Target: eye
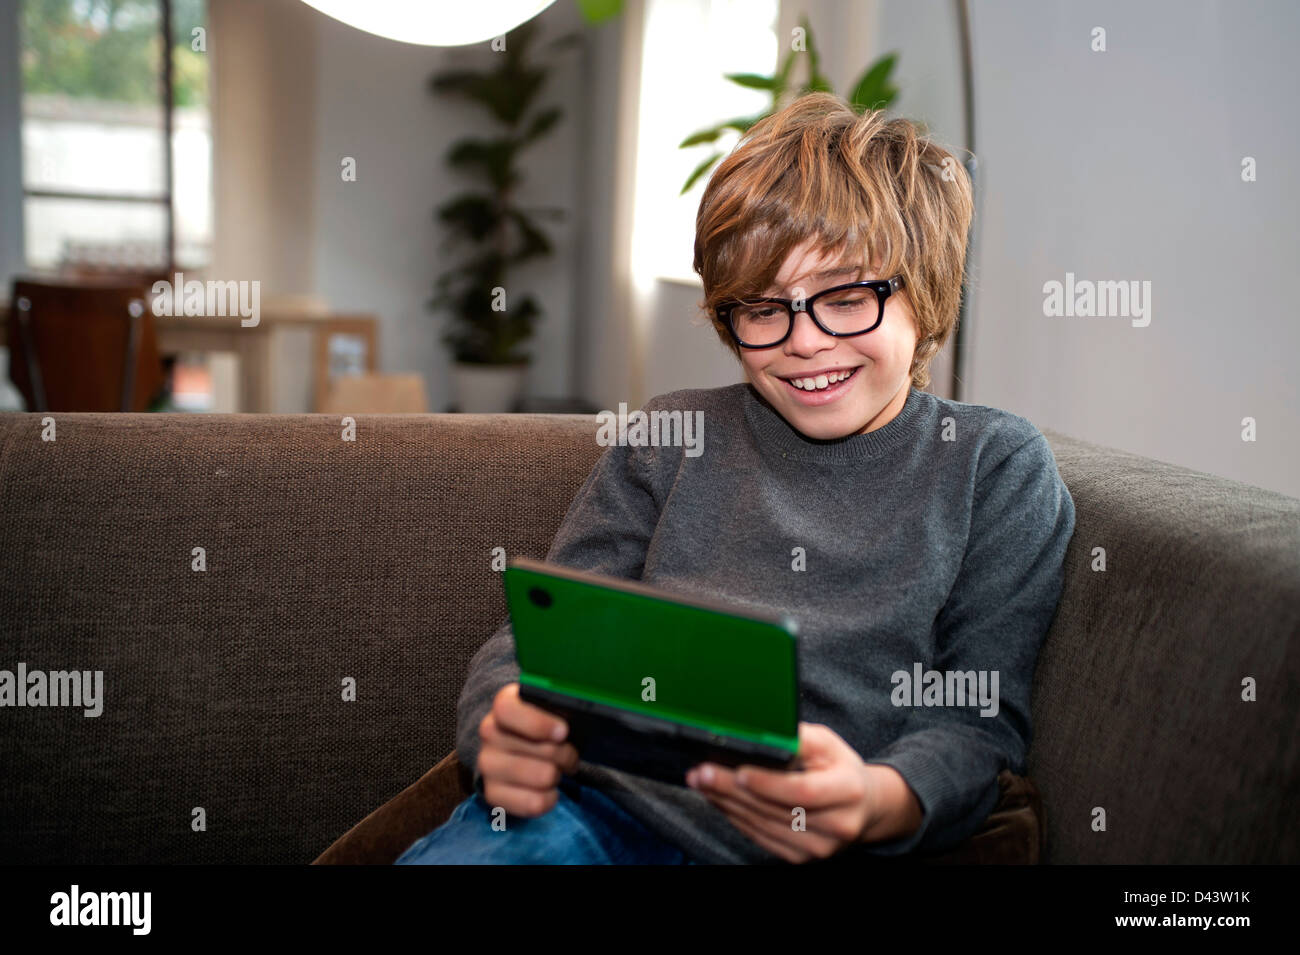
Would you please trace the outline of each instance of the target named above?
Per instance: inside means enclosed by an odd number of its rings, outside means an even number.
[[[782,306],[769,303],[757,303],[750,305],[741,305],[736,308],[733,314],[734,318],[743,322],[769,322],[784,317],[784,310]]]
[[[856,290],[850,292],[840,293],[832,296],[828,304],[840,310],[851,310],[860,309],[869,304],[875,304],[875,295],[867,290]]]

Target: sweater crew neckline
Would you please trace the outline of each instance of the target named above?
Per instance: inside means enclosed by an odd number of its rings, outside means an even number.
[[[743,400],[745,417],[764,454],[773,453],[783,458],[803,461],[832,463],[854,461],[876,457],[903,443],[914,439],[921,422],[925,393],[909,385],[908,396],[903,407],[896,416],[882,427],[870,432],[826,440],[810,439],[798,431],[762,398],[751,383],[745,382]]]

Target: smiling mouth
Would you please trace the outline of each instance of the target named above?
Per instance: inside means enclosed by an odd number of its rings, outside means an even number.
[[[844,381],[850,380],[856,373],[860,366],[847,369],[841,369],[829,374],[822,374],[811,376],[782,377],[781,380],[800,390],[810,392],[825,391]]]

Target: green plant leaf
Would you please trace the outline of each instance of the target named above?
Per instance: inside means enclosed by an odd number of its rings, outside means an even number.
[[[470,86],[479,80],[480,73],[463,69],[438,72],[431,77],[429,83],[431,90],[438,93],[462,93]]]
[[[547,70],[527,64],[529,48],[539,29],[532,20],[523,23],[508,33],[505,53],[488,53],[485,62],[492,63],[492,69],[480,71],[461,69],[436,73],[430,80],[432,90],[437,93],[463,96],[484,105],[501,122],[512,127],[517,125],[543,87],[547,78]]]
[[[430,83],[436,93],[459,95],[485,106],[499,122],[513,127],[528,109],[540,88],[545,75],[539,70],[516,70],[507,68],[503,58],[497,69],[490,73],[474,73],[459,71],[435,75]]]
[[[460,232],[473,241],[482,241],[494,232],[497,223],[496,204],[493,197],[473,194],[463,194],[450,200],[439,207],[438,214],[441,221],[449,227]]]
[[[692,172],[689,176],[679,195],[683,195],[689,191],[698,179],[706,173],[724,154],[720,152],[715,152],[700,163]]]
[[[850,99],[850,104],[857,112],[869,108],[884,108],[897,96],[898,90],[890,83],[890,75],[897,61],[898,55],[896,50],[881,57],[865,71],[856,84]]]
[[[696,145],[715,142],[725,129],[725,124],[711,129],[701,131],[694,133],[687,137],[680,143],[678,148],[685,148]]]
[[[734,130],[743,134],[747,132],[760,120],[771,114],[771,109],[763,113],[750,117],[739,117],[720,124],[712,129],[700,131],[689,136],[680,143],[678,148],[686,148],[707,143],[715,143],[720,136],[728,130]]]
[[[724,75],[725,78],[740,86],[753,89],[768,91],[774,89],[774,77],[751,73],[733,73]]]
[[[505,190],[514,185],[518,178],[512,167],[518,144],[509,138],[491,140],[467,139],[456,142],[448,149],[447,162],[454,167],[461,169],[478,169],[486,176],[496,190]]]
[[[442,340],[460,361],[492,364],[528,358],[521,347],[529,338],[541,309],[527,297],[512,301],[507,312],[493,311],[493,289],[506,286],[507,272],[520,261],[552,253],[552,240],[531,218],[563,218],[565,210],[552,207],[525,210],[508,205],[509,191],[523,178],[516,164],[524,147],[545,137],[563,117],[561,107],[532,110],[547,79],[548,68],[529,63],[529,50],[539,33],[535,21],[527,21],[508,34],[505,53],[490,53],[490,70],[449,70],[429,78],[433,92],[461,97],[484,107],[497,120],[508,128],[504,136],[461,139],[448,149],[447,164],[453,168],[485,176],[489,191],[456,195],[437,208],[436,216],[447,227],[443,249],[468,242],[475,246],[470,258],[440,272],[428,307],[448,317]],[[575,33],[554,40],[546,49],[557,51],[583,43],[583,34]]]
[[[553,107],[536,114],[520,138],[520,144],[528,144],[540,137],[552,129],[562,116],[563,110],[559,107]]]
[[[511,262],[518,263],[538,256],[551,254],[553,247],[548,236],[534,225],[523,211],[518,209],[509,209],[506,214],[515,224],[520,234],[521,243],[510,257]]]
[[[548,43],[546,49],[552,52],[561,52],[565,50],[582,46],[584,42],[584,36],[580,33],[574,32],[563,35],[554,39]]]
[[[723,124],[724,128],[728,128],[733,129],[743,134],[747,132],[757,123],[771,114],[771,111],[766,111],[753,117],[744,117],[730,120]]]
[[[591,25],[597,25],[618,15],[622,10],[624,0],[576,0],[577,5],[586,22]]]
[[[796,59],[796,51],[790,50],[787,54],[785,60],[781,65],[776,76],[773,91],[776,97],[785,92],[787,88],[791,71]]]

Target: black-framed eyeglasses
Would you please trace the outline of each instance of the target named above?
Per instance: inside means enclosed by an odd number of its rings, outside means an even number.
[[[796,311],[806,311],[820,330],[833,337],[852,337],[873,331],[882,322],[887,298],[904,286],[903,277],[899,275],[889,279],[861,281],[824,289],[803,300],[800,308],[795,308],[795,299],[765,298],[749,302],[729,302],[717,307],[716,313],[741,348],[769,348],[782,344],[793,331]]]

